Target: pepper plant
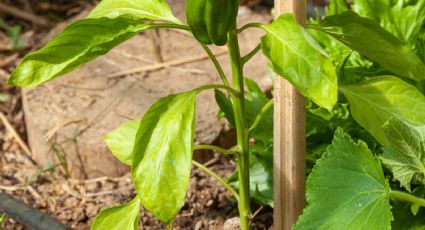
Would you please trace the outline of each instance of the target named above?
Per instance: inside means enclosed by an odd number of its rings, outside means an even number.
[[[105,53],[138,33],[155,28],[170,28],[184,30],[192,34],[209,56],[221,78],[221,84],[208,85],[164,97],[151,106],[140,119],[130,121],[103,137],[112,152],[122,162],[131,166],[133,181],[138,195],[131,202],[101,211],[93,222],[92,229],[137,229],[141,204],[162,222],[172,228],[172,221],[183,205],[193,164],[212,176],[230,190],[238,204],[242,230],[249,229],[251,215],[250,202],[252,198],[263,204],[273,206],[270,180],[258,179],[268,175],[272,168],[271,155],[272,100],[267,98],[253,81],[244,78],[243,66],[260,50],[267,57],[274,72],[290,81],[308,100],[308,146],[307,163],[313,165],[318,160],[307,181],[307,200],[309,205],[293,229],[390,229],[392,219],[391,204],[395,213],[410,217],[419,212],[419,206],[425,206],[424,193],[425,161],[424,154],[425,97],[422,92],[425,78],[424,49],[424,1],[357,0],[354,7],[357,13],[351,12],[342,0],[332,0],[328,17],[312,22],[307,30],[299,26],[291,14],[283,14],[270,24],[251,23],[237,26],[236,17],[239,4],[237,0],[187,0],[187,24],[175,18],[165,0],[102,0],[86,18],[73,23],[40,50],[26,56],[9,78],[9,84],[31,88],[65,74]],[[213,89],[222,112],[237,133],[237,145],[229,149],[208,145],[194,145],[196,94]],[[192,159],[192,151],[201,149],[213,150],[236,157],[237,173],[227,181]],[[241,55],[237,34],[250,28],[262,29],[265,33],[257,47],[247,54]],[[227,45],[232,69],[230,77],[225,73],[208,45]],[[320,138],[323,133],[335,133],[335,138],[324,151],[310,138]],[[407,17],[397,24],[382,7]],[[413,215],[405,212],[406,202],[412,204]],[[381,161],[390,168],[391,173],[384,174]],[[388,176],[395,180],[390,184]],[[369,15],[383,14],[373,18]]]

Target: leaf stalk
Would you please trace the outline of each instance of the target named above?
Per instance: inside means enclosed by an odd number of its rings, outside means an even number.
[[[194,160],[192,160],[192,164],[194,165],[205,172],[206,173],[214,178],[230,191],[238,202],[239,202],[240,199],[238,194],[225,180],[215,173],[208,168],[203,165],[200,163]]]
[[[394,190],[390,192],[390,196],[391,198],[399,200],[408,202],[419,205],[420,206],[425,207],[425,199],[417,197],[407,193],[399,191],[394,191]]]

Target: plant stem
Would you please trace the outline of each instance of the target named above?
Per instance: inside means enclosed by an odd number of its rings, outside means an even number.
[[[272,107],[273,103],[273,99],[271,99],[265,104],[256,117],[252,125],[249,130],[249,132],[250,132],[257,127],[259,123],[262,119],[267,111]]]
[[[197,145],[193,147],[193,150],[211,150],[219,152],[225,155],[231,155],[235,154],[235,152],[231,150],[227,149],[224,149],[220,147],[212,145]]]
[[[146,24],[151,28],[167,28],[176,29],[180,29],[188,31],[190,31],[189,27],[186,25],[182,25],[170,23],[160,23],[156,24],[155,23],[151,24]]]
[[[232,79],[234,88],[241,93],[239,96],[231,95],[232,104],[235,117],[235,123],[237,135],[237,146],[240,151],[238,153],[238,165],[239,189],[240,200],[238,204],[241,226],[241,230],[249,230],[249,221],[251,212],[250,208],[249,161],[249,152],[248,129],[245,118],[244,93],[244,86],[243,65],[238,42],[238,32],[234,24],[232,28],[229,32],[229,39],[228,46],[232,71]]]
[[[259,49],[260,51],[262,47],[261,44],[262,43],[258,44],[255,48],[242,58],[242,59],[243,64],[246,64],[254,55],[258,53]]]
[[[395,199],[405,201],[425,207],[425,199],[420,198],[404,192],[396,191],[391,191],[390,194],[391,197]]]
[[[240,92],[237,91],[230,87],[225,85],[215,84],[208,84],[210,85],[205,85],[198,88],[194,89],[194,91],[198,91],[198,92],[210,89],[223,89],[229,92],[231,95],[238,96],[240,95]]]
[[[196,166],[197,167],[202,170],[209,175],[213,177],[225,187],[234,195],[235,199],[239,202],[240,199],[238,194],[225,180],[215,173],[200,163],[194,160],[192,160],[192,164]]]
[[[203,44],[201,44],[203,48],[206,52],[210,58],[217,70],[222,81],[224,85],[229,86],[229,84],[226,76],[222,68],[217,59],[207,45]]]
[[[239,29],[237,29],[237,33],[241,33],[245,30],[249,28],[258,28],[263,24],[259,23],[249,23],[247,24],[246,24]]]

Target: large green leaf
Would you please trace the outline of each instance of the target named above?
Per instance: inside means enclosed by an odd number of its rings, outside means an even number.
[[[192,152],[194,137],[195,105],[196,90],[184,93],[175,95],[171,95],[161,99],[157,102],[146,112],[141,121],[137,134],[133,152],[132,175],[135,186],[138,193],[144,206],[161,221],[168,224],[174,217],[184,204],[185,197],[189,181],[191,168]]]
[[[317,29],[326,33],[337,39],[349,47],[375,62],[379,64],[384,68],[398,75],[415,80],[425,80],[425,65],[412,50],[393,35],[385,30],[376,23],[368,19],[361,17],[352,11],[348,11],[340,15],[336,15],[327,17],[317,25],[310,26],[310,28]]]
[[[103,136],[104,141],[106,142],[109,148],[115,157],[116,157],[122,162],[128,165],[132,164],[133,157],[132,153],[136,136],[141,120],[137,119],[138,120],[132,120],[127,122],[111,132]]]
[[[410,44],[420,32],[422,26],[425,21],[425,1],[423,0],[412,1],[400,0],[355,0],[353,7],[354,11],[358,12],[362,16],[369,18],[379,23],[384,28],[389,31],[403,41]]]
[[[93,18],[107,17],[112,18],[123,16],[129,17],[133,17],[139,19],[167,21],[173,22],[177,24],[182,24],[178,19],[174,17],[172,12],[169,6],[165,0],[103,0],[95,7],[88,17]]]
[[[318,160],[316,165],[313,171],[307,179],[307,190],[306,194],[308,205],[296,224],[293,228],[295,230],[306,229],[317,230],[372,229],[377,230],[386,229],[390,229],[390,224],[392,220],[391,207],[389,203],[389,195],[390,189],[384,176],[379,160],[375,158],[363,142],[355,143],[349,136],[338,129],[333,142],[324,155],[322,159]]]
[[[383,76],[368,80],[359,84],[341,86],[340,89],[344,94],[349,102],[351,111],[353,116],[358,123],[375,137],[381,144],[386,145],[387,141],[384,133],[381,127],[392,117],[396,117],[400,119],[411,123],[414,125],[425,125],[425,96],[418,91],[415,87],[395,77],[389,76]]]
[[[91,230],[102,230],[106,229],[111,230],[138,230],[139,221],[140,205],[140,201],[139,197],[135,197],[132,201],[128,202],[128,203],[113,207],[102,210],[96,217],[91,226]]]
[[[301,94],[310,98],[317,104],[322,107],[330,109],[334,106],[337,101],[337,78],[334,66],[330,60],[319,50],[318,46],[310,36],[295,20],[291,14],[284,14],[272,23],[268,25],[262,25],[262,28],[268,33],[262,39],[262,44],[263,52],[270,60],[275,71],[289,81],[299,90]]]
[[[61,33],[41,49],[26,56],[11,75],[8,81],[9,84],[31,88],[65,74],[107,52],[116,46],[125,41],[137,33],[146,29],[150,26],[141,24],[140,22],[124,18],[116,18],[112,19],[106,18],[100,18],[96,19],[83,19],[75,22],[70,25]]]
[[[384,154],[382,155],[383,163],[389,165],[395,178],[400,181],[401,185],[410,190],[410,184],[413,180],[425,184],[425,125],[421,126],[414,126],[402,120],[393,117],[383,128],[389,144],[384,150]]]

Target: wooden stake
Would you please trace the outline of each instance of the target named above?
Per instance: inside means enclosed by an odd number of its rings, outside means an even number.
[[[305,137],[306,122],[305,101],[304,97],[287,81],[278,76],[275,86],[274,117],[274,198],[275,205],[274,210],[274,230],[290,230],[292,226],[297,220],[305,205],[305,154],[306,150]],[[277,17],[283,13],[289,12],[293,13],[298,22],[304,26],[306,21],[306,0],[275,0],[275,12]]]

